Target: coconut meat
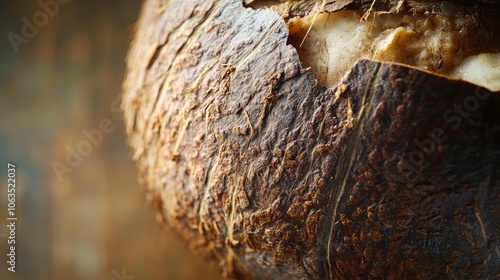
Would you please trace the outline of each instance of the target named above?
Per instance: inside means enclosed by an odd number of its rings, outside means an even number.
[[[318,82],[328,87],[336,86],[357,60],[365,58],[388,62],[402,63],[458,79],[462,79],[495,91],[500,91],[500,48],[497,41],[491,39],[487,31],[478,27],[473,16],[461,15],[421,15],[380,13],[367,16],[355,11],[341,11],[332,13],[321,13],[304,18],[294,18],[288,21],[290,33],[290,43],[296,47],[303,66],[310,67]]]

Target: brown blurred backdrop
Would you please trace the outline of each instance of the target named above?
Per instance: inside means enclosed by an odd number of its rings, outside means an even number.
[[[46,22],[39,12],[44,11],[38,0],[7,0],[0,3],[0,259],[0,279],[119,279],[123,272],[138,279],[221,279],[218,270],[186,250],[173,234],[160,229],[137,181],[135,168],[126,145],[121,116],[112,110],[113,101],[119,96],[125,68],[125,57],[140,7],[140,0],[121,1],[115,0],[102,1],[60,0],[59,10],[48,16]],[[17,164],[17,208],[16,273],[7,272],[7,219],[7,161]],[[102,141],[86,150],[87,154],[71,172],[60,173],[62,181],[57,176],[52,165],[56,162],[67,166],[68,149],[76,150],[88,138],[81,132],[97,129],[104,118],[109,119],[114,130],[103,134]],[[12,32],[23,37],[23,16],[33,23],[33,16],[38,14],[37,35],[19,44],[17,54],[8,34]],[[41,0],[42,3],[56,0]]]

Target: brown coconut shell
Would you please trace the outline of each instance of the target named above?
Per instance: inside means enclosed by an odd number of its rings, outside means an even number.
[[[310,70],[302,68],[296,49],[287,43],[288,33],[285,21],[275,9],[248,9],[258,1],[206,0],[149,0],[144,3],[135,38],[130,51],[122,105],[129,140],[148,199],[156,209],[159,222],[176,231],[191,249],[218,261],[226,276],[243,279],[492,279],[500,276],[500,94],[472,84],[399,64],[362,60],[356,63],[341,84],[330,89],[318,84]],[[401,3],[394,1],[344,1],[295,1],[285,2],[290,15],[308,15],[320,7],[328,12],[343,9],[372,9],[390,11]],[[398,9],[438,12],[439,2],[405,1]],[[484,7],[498,7],[498,2],[476,1],[465,7],[478,15],[494,13]],[[489,16],[480,16],[484,22],[496,22]],[[492,37],[499,30],[491,28]]]

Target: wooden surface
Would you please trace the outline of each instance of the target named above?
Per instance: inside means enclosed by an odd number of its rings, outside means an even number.
[[[19,52],[15,53],[6,36],[10,32],[21,34],[23,16],[32,19],[33,14],[42,10],[37,1],[1,1],[0,10],[0,167],[0,235],[6,233],[6,161],[17,163],[19,221],[17,231],[17,272],[12,274],[6,270],[6,239],[0,236],[0,280],[46,279],[54,280],[79,279],[117,279],[113,271],[122,274],[122,267],[127,274],[143,280],[170,279],[220,279],[220,272],[186,250],[173,234],[166,232],[157,225],[155,217],[138,182],[135,164],[130,161],[130,152],[125,142],[121,115],[112,110],[112,104],[121,91],[126,55],[140,7],[140,1],[72,1],[61,7],[58,13],[48,21],[28,43],[20,45]],[[65,164],[66,147],[75,148],[85,137],[81,131],[96,129],[103,118],[109,118],[115,127],[114,131],[105,135],[103,139],[72,173],[65,173],[61,183],[50,165],[55,161]]]

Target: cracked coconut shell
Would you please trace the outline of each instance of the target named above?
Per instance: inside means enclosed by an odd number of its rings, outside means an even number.
[[[434,16],[444,12],[439,1],[315,1],[149,0],[144,2],[134,41],[130,50],[122,106],[129,141],[148,200],[156,208],[158,221],[176,232],[192,250],[217,261],[227,277],[244,279],[492,279],[500,276],[500,93],[446,75],[401,63],[356,59],[339,82],[327,87],[318,82],[311,68],[302,66],[297,47],[289,43],[289,29],[295,20],[321,13],[350,10],[385,13],[404,13],[417,16]],[[454,1],[464,14],[472,15],[484,28],[489,50],[498,48],[498,1]]]

